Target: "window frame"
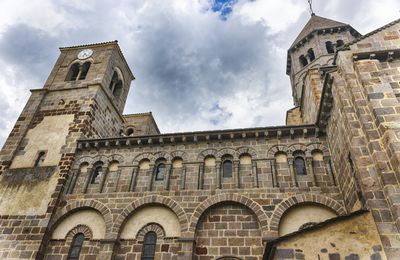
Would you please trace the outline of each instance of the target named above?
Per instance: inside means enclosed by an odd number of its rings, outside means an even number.
[[[163,162],[161,162],[156,165],[155,176],[155,181],[160,181],[164,180],[166,172],[166,164]],[[161,166],[163,170],[161,178],[160,176],[159,176],[161,172],[160,173]]]
[[[67,258],[67,260],[79,260],[85,238],[84,234],[82,233],[78,233],[76,234],[75,234],[72,240]],[[73,253],[75,254],[74,250],[75,248],[79,248],[78,249],[77,255],[72,255]],[[77,245],[77,243],[78,236],[82,240],[78,240],[79,243]]]
[[[299,155],[298,155],[294,158],[293,162],[296,175],[297,176],[305,176],[309,175],[307,173],[306,162],[303,156]],[[300,159],[302,163],[302,172],[300,172],[298,167],[299,165],[295,162],[299,161]]]
[[[91,175],[90,184],[99,184],[100,182],[101,181],[97,182],[96,181],[97,176],[98,176],[102,174],[103,174],[103,166],[102,164],[96,165],[93,170]],[[97,169],[99,169],[101,170],[96,172]]]
[[[230,159],[225,159],[222,163],[222,174],[223,178],[232,178],[233,176],[233,161]],[[230,172],[226,172],[225,164],[230,163]]]
[[[150,231],[146,233],[143,239],[143,243],[142,250],[141,260],[154,260],[156,250],[157,240],[157,236],[156,232],[152,231]],[[150,248],[151,252],[145,252],[147,248]],[[149,240],[151,239],[155,241],[153,241]]]
[[[335,49],[333,43],[330,41],[326,41],[325,43],[325,47],[328,54],[333,54],[335,53]]]
[[[304,56],[306,55],[300,55],[299,57],[299,61],[302,67],[303,68],[307,66],[308,65],[308,61],[306,57]]]
[[[34,167],[41,167],[43,162],[44,162],[46,154],[46,152],[44,151],[40,151],[38,154],[36,159],[34,163]]]

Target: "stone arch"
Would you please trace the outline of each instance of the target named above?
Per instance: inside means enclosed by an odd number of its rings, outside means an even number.
[[[86,162],[87,163],[90,165],[93,165],[94,161],[92,157],[86,156],[81,158],[80,158],[74,162],[74,166],[71,168],[76,169],[78,169],[81,164]]]
[[[100,155],[93,157],[93,164],[99,162],[99,161],[103,162],[103,167],[108,167],[109,162],[109,158],[105,156],[101,155]]]
[[[242,148],[238,148],[237,151],[238,157],[242,156],[240,155],[249,154],[252,158],[253,159],[257,159],[257,153],[253,148],[247,147],[240,147]]]
[[[180,157],[185,163],[187,160],[187,156],[186,152],[182,151],[174,151],[171,153],[171,157],[172,159]]]
[[[124,162],[124,157],[122,155],[116,154],[112,154],[114,155],[110,155],[108,160],[110,161],[108,162],[117,161],[119,164],[123,164]]]
[[[247,197],[237,194],[224,193],[210,197],[197,206],[191,217],[188,233],[191,237],[194,237],[197,225],[200,218],[206,210],[213,206],[222,202],[234,202],[243,205],[255,214],[260,224],[260,226],[263,236],[267,236],[268,226],[268,218],[263,209],[258,203],[251,199]]]
[[[211,155],[212,156],[216,157],[216,155],[217,151],[214,149],[205,149],[207,150],[203,150],[198,156],[198,161],[203,162],[206,157]]]
[[[85,209],[90,209],[94,210],[98,212],[103,216],[106,228],[106,238],[110,233],[112,226],[113,220],[110,209],[102,203],[96,200],[86,199],[88,200],[74,200],[69,203],[59,211],[55,214],[49,225],[50,229],[50,234],[52,234],[54,230],[57,226],[59,224],[65,219],[72,214],[80,210]]]
[[[81,233],[84,235],[85,239],[90,239],[93,237],[93,233],[91,229],[86,225],[81,224],[79,225],[78,225],[69,231],[66,237],[66,240],[72,240],[75,235],[79,233]]]
[[[158,239],[160,238],[164,238],[165,236],[165,232],[163,228],[163,227],[156,223],[149,223],[141,228],[139,231],[136,236],[136,239],[140,241],[144,239],[144,237],[148,232],[152,231],[156,233]]]
[[[215,260],[241,260],[243,259],[235,256],[221,256],[223,257],[219,257]]]
[[[238,154],[239,153],[235,150],[231,148],[224,148],[220,150],[216,153],[216,156],[215,154],[217,160],[221,160],[224,155],[231,155],[233,158],[233,160],[237,160],[239,159]]]
[[[155,164],[155,163],[158,159],[163,158],[168,162],[166,163],[171,163],[172,159],[173,159],[171,155],[169,153],[161,151],[162,152],[158,152],[153,155],[151,160],[150,161],[151,164]]]
[[[319,204],[329,208],[336,212],[339,215],[343,215],[347,213],[344,207],[337,201],[331,198],[322,195],[312,194],[304,194],[300,195],[297,195],[289,198],[281,202],[275,209],[271,217],[270,222],[269,229],[277,234],[280,220],[283,215],[287,210],[293,206],[304,203],[310,203]]]
[[[309,155],[307,149],[306,145],[301,143],[295,143],[297,144],[293,144],[288,147],[288,150],[291,156],[293,156],[293,153],[297,151],[301,151],[305,153],[304,154],[308,156]]]
[[[144,159],[149,159],[147,160],[152,161],[153,159],[153,155],[151,153],[145,152],[147,153],[142,153],[138,155],[134,158],[133,163],[135,166],[139,165],[140,161],[142,161]]]
[[[267,158],[274,158],[276,153],[281,152],[286,154],[288,153],[288,149],[287,146],[283,145],[274,145],[276,146],[272,146],[268,151],[267,154]]]
[[[125,83],[125,81],[122,71],[119,67],[115,66],[113,67],[113,71],[114,71],[118,74],[118,78],[124,83]]]
[[[323,155],[325,156],[329,156],[329,152],[328,148],[320,143],[312,143],[307,145],[307,151],[311,154],[313,151],[318,150],[322,151]]]
[[[151,205],[159,205],[164,206],[170,209],[175,213],[178,218],[181,228],[181,232],[187,231],[188,227],[188,220],[186,214],[184,210],[177,202],[170,198],[159,195],[150,195],[136,200],[125,208],[122,212],[116,219],[112,227],[112,234],[115,239],[119,236],[123,226],[131,215],[138,209],[144,206]]]
[[[87,62],[89,62],[93,64],[94,62],[94,61],[93,57],[88,58],[83,60],[77,59],[72,60],[68,65],[68,72],[70,68],[73,64],[77,63],[81,65]]]

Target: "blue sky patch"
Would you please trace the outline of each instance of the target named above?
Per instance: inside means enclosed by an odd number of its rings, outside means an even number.
[[[211,4],[211,9],[213,12],[220,13],[220,18],[223,20],[227,20],[227,18],[232,11],[233,9],[233,5],[237,3],[237,0],[210,0]]]

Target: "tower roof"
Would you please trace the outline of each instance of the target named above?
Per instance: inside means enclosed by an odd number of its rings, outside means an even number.
[[[293,43],[290,48],[294,46],[304,38],[308,35],[316,30],[327,29],[338,27],[346,26],[350,26],[349,25],[344,23],[333,20],[318,16],[313,14],[307,23],[302,30]]]

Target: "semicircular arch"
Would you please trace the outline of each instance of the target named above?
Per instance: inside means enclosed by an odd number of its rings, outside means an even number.
[[[285,200],[278,204],[273,213],[270,220],[269,226],[269,230],[277,234],[279,227],[279,223],[282,217],[287,210],[293,206],[305,203],[319,204],[328,208],[335,212],[339,215],[343,215],[347,213],[344,207],[337,201],[331,198],[322,195],[312,194],[303,194],[301,195],[297,195],[289,198]]]
[[[110,233],[113,221],[110,209],[102,203],[96,200],[92,200],[88,199],[89,200],[74,200],[68,203],[68,204],[55,214],[53,219],[49,225],[50,229],[50,234],[53,233],[54,229],[65,219],[69,216],[81,210],[89,209],[94,210],[101,214],[104,220],[106,229],[106,235],[105,233],[106,238],[109,233]]]
[[[256,216],[260,226],[263,236],[266,236],[268,231],[268,218],[263,209],[258,203],[251,199],[242,195],[236,194],[231,194],[225,193],[210,197],[197,206],[192,215],[190,221],[188,232],[189,236],[194,238],[195,233],[198,222],[200,218],[204,213],[208,209],[213,206],[222,202],[232,202],[237,203],[243,205],[249,209]]]
[[[188,221],[186,213],[182,207],[174,200],[170,198],[164,196],[158,195],[150,195],[136,200],[126,207],[122,212],[116,219],[112,227],[112,236],[116,239],[119,235],[124,225],[129,218],[137,209],[150,205],[158,205],[166,207],[173,211],[177,217],[181,228],[181,232],[186,231],[188,226]]]
[[[276,153],[280,152],[285,153],[287,154],[288,150],[287,146],[283,145],[275,145],[273,146],[268,150],[267,155],[268,158],[273,158],[276,154]]]

